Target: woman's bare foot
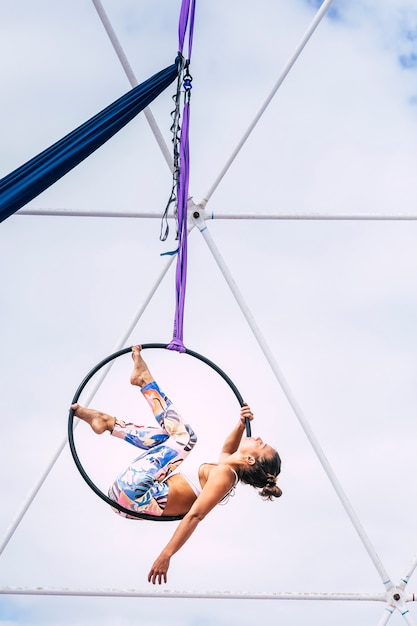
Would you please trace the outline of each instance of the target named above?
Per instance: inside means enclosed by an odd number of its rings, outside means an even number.
[[[148,368],[141,355],[141,348],[140,344],[132,347],[132,358],[134,362],[134,367],[131,376],[130,380],[131,384],[137,386],[142,387],[154,380],[148,369]]]
[[[74,412],[74,415],[79,418],[88,423],[96,434],[101,434],[108,430],[108,431],[112,431],[116,422],[116,418],[96,410],[83,407],[77,403],[70,405]]]

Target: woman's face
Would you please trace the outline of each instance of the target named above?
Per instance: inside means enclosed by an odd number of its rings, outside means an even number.
[[[275,450],[270,446],[266,443],[259,437],[245,437],[242,441],[239,450],[243,455],[247,456],[251,456],[255,458],[268,456],[274,454]]]

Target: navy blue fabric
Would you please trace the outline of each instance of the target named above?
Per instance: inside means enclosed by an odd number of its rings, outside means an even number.
[[[134,88],[86,122],[54,144],[0,180],[0,222],[3,221],[62,177],[103,144],[122,128],[171,84],[178,75],[178,63],[175,63]]]

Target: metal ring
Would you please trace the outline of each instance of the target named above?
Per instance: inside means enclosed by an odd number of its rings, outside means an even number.
[[[77,452],[74,439],[74,411],[70,408],[68,420],[68,437],[71,452],[77,468],[85,481],[94,492],[104,501],[112,507],[123,513],[135,518],[156,521],[175,521],[180,520],[185,516],[155,516],[130,510],[115,502],[102,492],[91,479],[86,472],[82,465]],[[133,348],[129,347],[118,351],[108,356],[91,369],[79,386],[75,393],[71,404],[77,403],[80,396],[86,385],[99,370],[110,362],[125,354],[131,352]],[[210,367],[222,377],[231,389],[236,397],[241,407],[244,403],[241,395],[237,388],[228,375],[213,362],[199,353],[186,349],[185,353],[201,361]],[[156,343],[149,343],[141,345],[142,349],[166,349],[168,344]],[[246,432],[247,436],[251,435],[250,421],[246,418]]]

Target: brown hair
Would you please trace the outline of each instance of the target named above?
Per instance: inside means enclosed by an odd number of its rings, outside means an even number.
[[[260,490],[259,495],[265,500],[272,500],[282,495],[282,490],[277,486],[276,481],[281,469],[281,459],[277,451],[270,457],[265,457],[256,459],[253,465],[237,469],[239,480]]]

